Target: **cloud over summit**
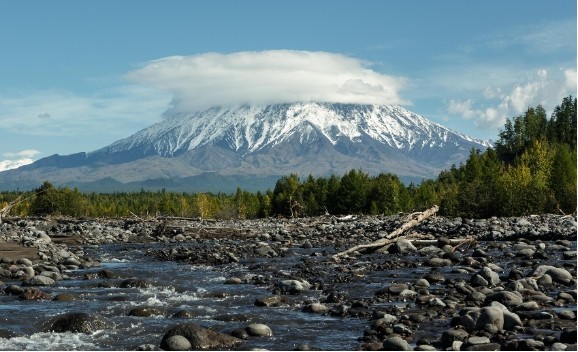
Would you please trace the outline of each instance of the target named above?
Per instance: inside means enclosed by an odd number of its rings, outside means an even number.
[[[407,82],[405,78],[385,75],[372,70],[367,62],[340,54],[321,52],[278,50],[256,52],[238,52],[229,54],[207,53],[190,56],[172,56],[149,62],[140,68],[127,74],[128,79],[170,92],[173,96],[173,108],[182,111],[198,110],[214,106],[222,106],[244,104],[262,104],[304,102],[310,101],[365,104],[399,104],[408,103],[399,96],[399,91],[403,89]]]

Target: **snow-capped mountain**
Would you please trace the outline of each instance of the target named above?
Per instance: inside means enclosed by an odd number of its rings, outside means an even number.
[[[307,103],[297,103],[261,106],[241,106],[233,108],[213,108],[202,112],[167,114],[165,120],[100,150],[94,153],[115,153],[130,150],[140,150],[146,155],[174,156],[218,141],[224,143],[230,149],[243,155],[258,152],[282,143],[296,134],[300,136],[300,142],[305,143],[317,132],[335,146],[345,138],[353,143],[361,143],[364,137],[369,137],[387,146],[408,152],[425,148],[442,148],[448,145],[458,145],[464,141],[482,145],[487,143],[452,131],[428,120],[399,106]]]
[[[166,113],[162,121],[94,152],[44,158],[30,165],[8,172],[0,173],[0,184],[11,178],[9,174],[18,174],[20,178],[38,179],[40,175],[47,179],[51,177],[58,183],[96,182],[103,179],[111,179],[123,183],[157,180],[174,180],[211,173],[226,177],[267,177],[271,180],[290,173],[305,175],[325,176],[332,173],[340,175],[355,167],[372,174],[386,172],[398,174],[402,179],[418,180],[436,177],[441,170],[464,161],[472,148],[484,149],[490,144],[447,129],[399,106],[320,103],[314,102],[257,106],[217,107],[193,113]]]

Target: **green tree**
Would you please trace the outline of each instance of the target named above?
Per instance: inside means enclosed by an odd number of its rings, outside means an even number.
[[[49,182],[45,181],[41,186],[34,191],[35,196],[32,202],[30,211],[32,215],[47,215],[60,214],[62,207],[62,203],[59,191]]]

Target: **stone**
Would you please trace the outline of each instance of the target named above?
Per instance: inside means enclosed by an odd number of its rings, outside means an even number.
[[[211,330],[195,324],[181,324],[169,329],[164,335],[161,342],[160,347],[166,350],[168,349],[167,340],[172,336],[179,335],[185,337],[191,345],[190,350],[201,349],[215,349],[230,348],[242,342],[242,340],[230,335]]]
[[[556,342],[551,345],[551,350],[554,351],[563,351],[567,350],[568,346],[565,344],[558,342]]]
[[[455,341],[459,341],[461,342],[465,341],[468,337],[469,335],[465,330],[457,328],[450,328],[452,329],[445,330],[442,334],[441,339],[441,343],[444,348],[448,348],[453,346],[452,345]]]
[[[21,300],[49,300],[52,298],[47,293],[43,292],[37,288],[33,287],[35,288],[30,288],[23,290],[21,294],[17,297]]]
[[[58,301],[69,302],[77,300],[75,299],[77,298],[73,295],[68,293],[59,293],[61,294],[57,294],[53,299],[53,301]]]
[[[162,316],[163,312],[157,308],[153,307],[135,307],[129,311],[128,316],[146,317],[155,316]]]
[[[312,303],[305,308],[306,311],[319,314],[324,314],[329,312],[329,307],[324,304],[320,303]]]
[[[486,296],[484,303],[489,304],[494,301],[496,301],[510,307],[516,306],[523,303],[523,298],[520,292],[503,290],[503,291],[494,292]]]
[[[91,334],[98,330],[109,329],[113,328],[113,323],[98,314],[80,312],[82,313],[67,313],[59,316],[50,324],[49,332],[55,332],[60,333],[65,332],[82,333]]]
[[[404,254],[417,252],[417,248],[412,244],[410,240],[404,239],[398,239],[395,244],[395,248],[397,249],[397,253]]]
[[[165,341],[165,350],[174,351],[186,351],[191,349],[192,345],[186,337],[179,335],[175,335],[168,337]]]
[[[279,288],[282,293],[297,294],[301,293],[310,289],[311,285],[306,281],[296,280],[283,280],[278,283]]]
[[[237,338],[245,340],[249,338],[249,334],[247,333],[246,329],[242,328],[240,328],[233,330],[231,333],[231,335]]]
[[[197,314],[188,310],[184,309],[182,309],[173,314],[172,318],[184,319],[193,318],[197,316]]]
[[[254,303],[255,306],[259,306],[274,307],[281,305],[283,300],[281,295],[273,295],[272,296],[262,297],[257,299]]]
[[[560,319],[567,320],[572,320],[576,319],[576,316],[574,312],[570,310],[562,310],[558,312],[557,313],[557,314]]]
[[[471,345],[466,347],[462,347],[461,350],[468,351],[496,351],[501,350],[501,345],[497,343],[484,343],[486,344],[481,344]]]
[[[254,323],[249,325],[245,328],[249,336],[271,336],[274,334],[273,333],[269,326],[268,326],[264,324]]]
[[[539,277],[545,274],[551,275],[553,281],[558,282],[564,284],[568,284],[573,279],[572,274],[565,269],[552,266],[548,265],[540,265],[531,272],[528,276],[535,277]]]
[[[428,288],[430,287],[430,283],[425,279],[423,278],[421,278],[415,281],[414,286],[422,288]]]
[[[570,330],[565,330],[561,332],[559,341],[566,344],[576,344],[577,342],[577,330],[575,329],[568,329]]]
[[[25,286],[50,286],[56,284],[55,280],[52,279],[46,276],[40,275],[36,275],[24,281],[23,284]]]
[[[480,315],[476,322],[476,330],[484,330],[486,325],[493,325],[499,329],[497,330],[503,330],[504,326],[504,316],[503,312],[500,308],[496,307],[483,307],[480,311]]]
[[[399,336],[392,336],[383,341],[383,349],[387,351],[411,351],[412,349],[408,342],[401,337]]]
[[[430,267],[440,267],[449,266],[452,264],[451,260],[447,259],[437,258],[439,257],[434,257],[429,259],[423,264]]]

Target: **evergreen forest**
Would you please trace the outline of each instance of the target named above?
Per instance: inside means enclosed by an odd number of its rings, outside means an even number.
[[[309,176],[304,179],[295,174],[284,176],[277,181],[273,190],[253,193],[238,189],[235,194],[153,192],[145,191],[130,193],[85,193],[65,187],[54,187],[48,180],[34,190],[26,192],[0,192],[0,210],[12,204],[10,216],[33,216],[56,215],[76,217],[147,217],[168,216],[193,218],[244,219],[276,216],[291,217],[350,214],[381,214],[388,215],[404,212],[421,211],[436,204],[440,206],[439,215],[475,218],[486,218],[494,216],[513,216],[548,213],[574,214],[577,206],[576,99],[569,95],[548,115],[542,106],[530,107],[522,114],[507,120],[493,147],[483,151],[472,149],[466,162],[442,171],[436,179],[425,180],[419,184],[404,185],[396,175],[387,173],[371,176],[361,170],[351,170],[341,176],[317,177]]]

